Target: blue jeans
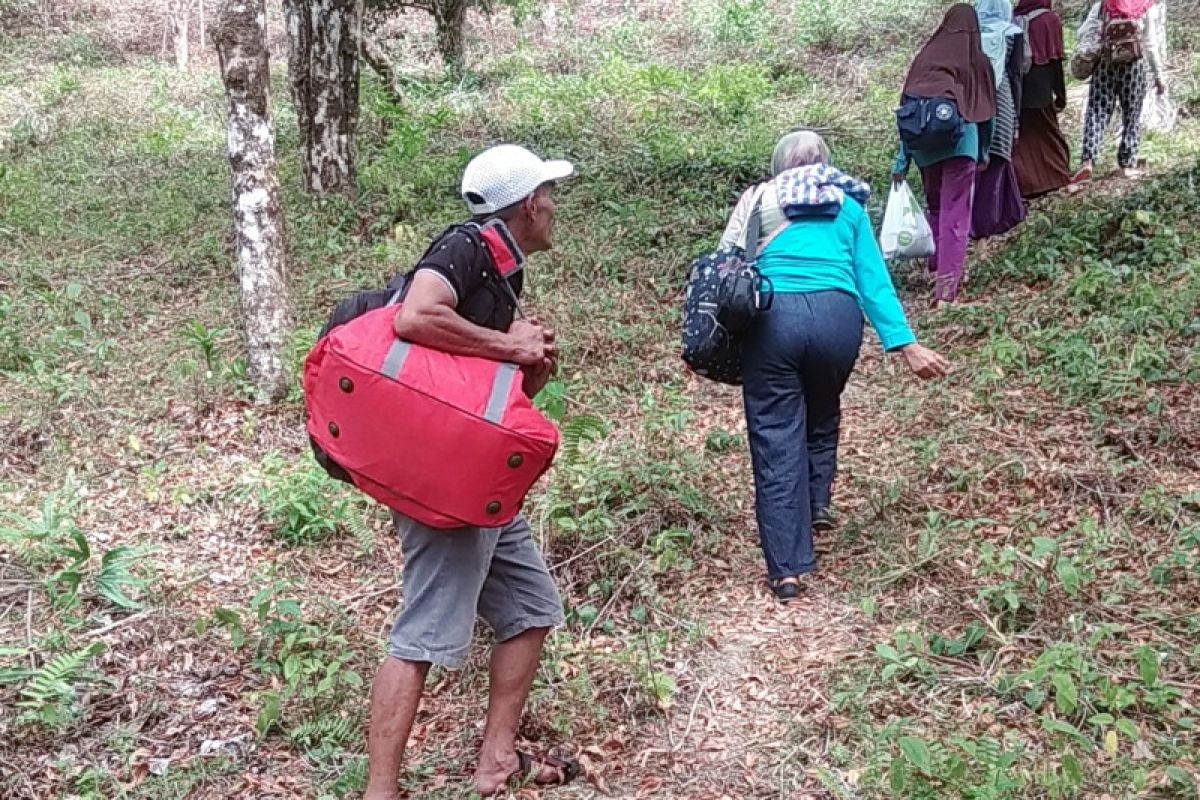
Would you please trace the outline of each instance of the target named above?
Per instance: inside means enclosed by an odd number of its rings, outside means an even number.
[[[811,526],[813,512],[828,505],[835,470],[840,421],[840,396],[856,361],[862,340],[863,314],[855,298],[841,291],[776,295],[773,307],[756,321],[745,342],[743,394],[755,480],[757,523],[770,580],[809,572],[816,567]]]

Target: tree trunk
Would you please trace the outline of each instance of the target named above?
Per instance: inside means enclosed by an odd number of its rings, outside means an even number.
[[[437,46],[443,58],[445,67],[450,74],[456,77],[460,75],[465,65],[464,31],[468,0],[434,0],[433,7],[435,21]]]
[[[201,51],[206,50],[206,34],[207,28],[206,21],[206,5],[205,0],[199,0],[198,5],[199,35],[199,43]]]
[[[279,400],[286,394],[287,384],[282,356],[289,314],[286,279],[285,243],[269,103],[269,71],[266,32],[265,0],[224,0],[214,38],[226,94],[227,144],[232,176],[232,205],[243,322],[245,330],[250,374],[258,389],[261,400]]]
[[[170,19],[175,58],[176,69],[183,70],[187,69],[189,62],[189,26],[190,4],[189,0],[176,0],[170,4]]]
[[[545,32],[550,41],[553,42],[557,40],[557,15],[556,2],[553,0],[548,0],[542,13],[542,20]]]
[[[289,41],[289,81],[299,127],[303,175],[306,189],[312,193],[355,192],[355,140],[359,111],[358,0],[284,0]]]

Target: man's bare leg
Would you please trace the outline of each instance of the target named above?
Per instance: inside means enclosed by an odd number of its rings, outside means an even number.
[[[371,693],[370,723],[368,738],[368,781],[363,800],[395,800],[399,797],[397,785],[402,759],[418,708],[430,663],[409,661],[388,656],[378,670]]]
[[[518,769],[519,764],[515,749],[517,728],[537,669],[548,628],[534,628],[495,646],[491,657],[489,683],[489,699],[487,719],[479,763],[475,775],[476,791],[485,796],[493,794],[506,784],[511,774]],[[554,781],[557,773],[553,768],[546,767],[533,777],[540,782]]]

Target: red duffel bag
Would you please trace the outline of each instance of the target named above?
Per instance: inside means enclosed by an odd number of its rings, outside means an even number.
[[[367,312],[329,332],[310,352],[303,368],[308,432],[324,452],[346,471],[359,489],[391,508],[431,527],[447,529],[469,526],[498,527],[515,518],[531,486],[550,467],[560,439],[556,427],[539,412],[522,390],[522,372],[518,366],[472,357],[453,355],[399,340],[392,327],[398,304]]]

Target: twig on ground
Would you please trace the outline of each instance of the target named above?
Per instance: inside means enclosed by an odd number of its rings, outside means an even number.
[[[598,549],[608,543],[615,543],[615,537],[609,536],[581,552],[574,555],[564,560],[549,566],[549,571],[554,572],[582,558]]]
[[[84,634],[82,638],[87,639],[96,639],[116,629],[138,620],[143,619],[151,613],[152,609],[145,609],[145,610],[113,622],[96,630]]]
[[[893,571],[871,581],[871,585],[879,587],[891,584],[905,577],[918,570],[927,564],[936,560],[943,553],[936,552],[904,567]]]
[[[393,583],[380,588],[375,588],[366,590],[348,595],[336,601],[338,605],[343,606],[354,604],[356,605],[364,600],[370,599],[389,592],[397,591],[397,585]]]
[[[707,691],[707,683],[701,683],[697,692],[690,711],[685,729],[681,737],[679,744],[675,746],[677,749],[685,744],[692,728],[697,710],[700,701],[705,695]]]
[[[27,644],[30,649],[29,656],[31,670],[37,668],[33,637],[32,624],[32,616],[34,592],[31,588],[27,594],[26,617],[26,636]]]

